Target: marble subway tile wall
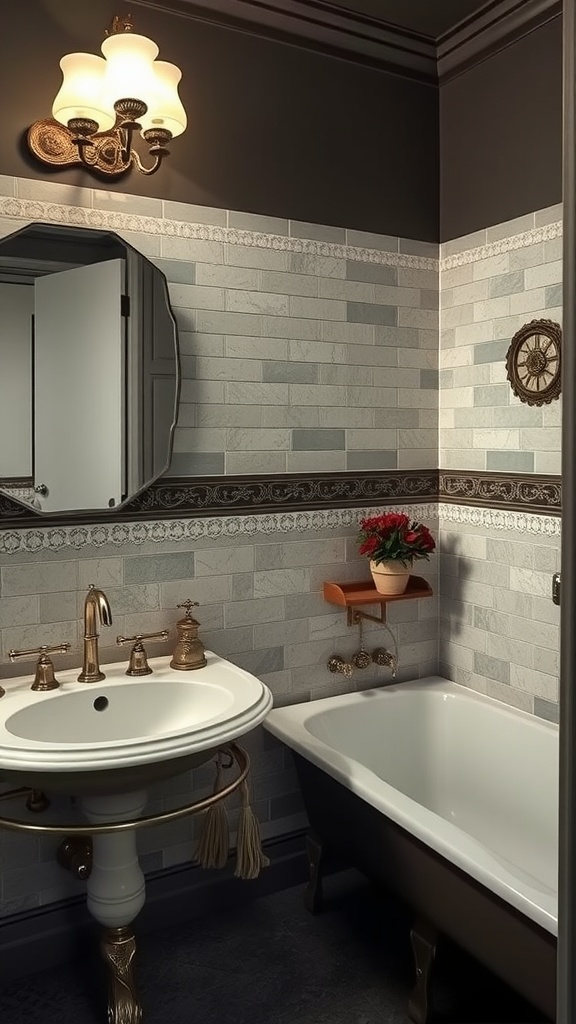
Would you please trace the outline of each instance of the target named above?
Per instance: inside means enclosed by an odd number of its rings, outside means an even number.
[[[441,248],[440,278],[441,288],[440,395],[440,465],[443,469],[560,474],[561,399],[540,407],[524,405],[513,393],[506,378],[505,356],[514,333],[528,321],[544,318],[562,324],[562,267],[561,206],[555,206],[444,244]]]
[[[56,666],[78,665],[81,660],[81,615],[86,586],[94,580],[108,593],[114,619],[111,629],[101,628],[100,647],[103,664],[128,658],[128,652],[115,646],[116,634],[172,629],[169,645],[147,645],[150,655],[166,653],[175,642],[174,624],[182,613],[175,606],[187,596],[201,603],[196,612],[206,646],[261,677],[272,690],[276,704],[306,700],[373,685],[390,678],[390,670],[373,666],[347,679],[329,673],[326,660],[336,652],[348,659],[359,649],[358,629],[347,627],[345,611],[323,601],[322,582],[367,578],[366,560],[357,558],[357,520],[368,510],[356,509],[269,515],[10,532],[0,530],[0,611],[2,676],[33,672],[33,661],[10,666],[7,657],[9,648],[70,641],[74,650],[67,656],[56,656]],[[55,860],[56,841],[14,837],[0,830],[1,881],[0,916],[83,892],[83,886],[64,873]],[[306,824],[290,753],[260,727],[243,740],[252,758],[254,803],[265,838],[285,834]],[[438,664],[437,597],[392,605],[388,628],[366,623],[366,646],[369,652],[377,645],[399,650],[399,680],[436,673]],[[192,861],[200,828],[197,818],[142,832],[139,841],[145,870],[154,870]],[[205,766],[153,788],[149,808],[173,806],[175,800],[205,793],[213,787],[213,766]],[[405,508],[437,531],[437,505],[430,504]],[[417,566],[437,593],[437,558]]]
[[[207,475],[437,468],[438,448],[438,246],[431,243],[89,189],[80,189],[54,183],[4,177],[0,183],[0,237],[35,219],[112,229],[155,263],[165,273],[180,335],[183,380],[171,475]]]
[[[528,406],[515,397],[506,378],[505,357],[513,335],[527,321],[543,318],[562,323],[562,207],[555,206],[447,243],[441,247],[440,402],[440,467],[458,470],[559,474],[561,470],[561,399],[543,407]],[[540,716],[558,720],[559,609],[551,601],[551,575],[560,568],[560,519],[488,509],[440,505],[440,671],[447,677]]]
[[[439,581],[440,673],[448,678],[546,719],[558,722],[559,636],[560,609],[551,601],[551,577],[560,567],[560,521],[558,517],[441,505],[439,509],[440,523],[440,577]]]

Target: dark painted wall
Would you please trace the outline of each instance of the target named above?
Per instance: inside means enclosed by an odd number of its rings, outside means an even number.
[[[446,240],[558,203],[562,198],[562,18],[558,17],[440,88],[441,239]]]
[[[17,0],[4,10],[0,47],[0,94],[3,98],[0,173],[92,186],[96,179],[79,169],[53,171],[33,161],[20,142],[23,131],[34,120],[50,115],[51,104],[60,82],[59,58],[74,49],[96,52],[112,14],[132,11],[137,30],[153,37],[160,47],[160,56],[179,65],[184,73],[180,92],[190,120],[187,132],[174,142],[168,163],[150,179],[132,171],[128,177],[98,187],[195,203],[429,240],[438,239],[438,96],[436,88],[302,49],[137,5],[100,0],[86,4],[73,0]]]

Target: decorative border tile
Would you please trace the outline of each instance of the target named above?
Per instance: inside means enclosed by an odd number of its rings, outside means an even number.
[[[457,524],[507,531],[515,531],[536,536],[561,536],[561,519],[557,517],[520,512],[451,504],[440,502],[437,507],[440,524],[444,521]]]
[[[227,243],[231,244],[360,261],[398,267],[438,271],[438,259],[370,249],[362,247],[218,226],[171,220],[164,218],[79,207],[11,197],[0,197],[0,217],[24,222],[40,221],[72,226],[122,231],[138,232],[166,237],[171,236]]]
[[[0,554],[35,553],[45,550],[54,552],[69,548],[78,550],[87,546],[98,548],[108,545],[118,547],[148,543],[183,542],[208,537],[215,540],[222,537],[251,537],[259,533],[300,533],[345,527],[355,527],[363,516],[374,514],[374,505],[349,509],[326,509],[309,511],[281,512],[258,515],[223,517],[212,517],[172,520],[73,526],[53,528],[48,527],[24,531],[0,530]],[[400,503],[396,508],[417,519],[435,519],[437,515],[437,502],[428,502],[423,504],[405,506]]]
[[[73,523],[109,523],[112,514],[115,522],[182,516],[198,517],[230,513],[260,513],[270,510],[318,509],[417,500],[436,499],[438,490],[438,472],[414,471],[353,474],[298,474],[252,477],[216,477],[199,480],[192,478],[166,478],[155,483],[120,509],[81,513],[50,514],[50,525],[67,525]],[[47,521],[44,516],[0,493],[0,525],[17,529],[37,527]]]
[[[559,237],[563,235],[563,227],[560,221],[494,241],[475,248],[466,249],[461,252],[448,256],[440,258],[439,265],[440,271],[446,271],[466,264],[473,263],[507,252],[515,250]]]
[[[477,506],[523,511],[532,510],[547,516],[559,516],[561,512],[562,488],[561,477],[532,474],[512,474],[473,472],[440,471],[438,496],[441,501],[453,501],[458,504],[473,504]]]
[[[530,512],[553,518],[561,514],[561,477],[532,474],[514,474],[455,471],[412,471],[357,474],[299,474],[252,477],[215,477],[202,480],[169,478],[157,482],[121,509],[50,515],[50,520],[5,494],[0,494],[0,527],[13,530],[36,530],[72,526],[92,527],[99,524],[108,529],[112,515],[115,524],[168,520],[180,517],[197,519],[230,515],[259,515],[269,512],[322,511],[327,509],[394,504],[400,502],[407,504],[429,500],[511,511]]]
[[[258,534],[319,532],[323,530],[355,527],[362,516],[374,514],[375,505],[365,507],[320,509],[237,516],[226,516],[88,525],[37,528],[23,531],[0,530],[0,554],[38,553],[44,550],[55,552],[67,549],[78,550],[90,546],[97,549],[107,545],[118,548],[130,545],[191,541],[207,537],[211,539],[251,537]],[[561,520],[557,517],[521,512],[429,501],[419,504],[398,504],[395,508],[418,520],[434,520],[506,531],[512,530],[547,537],[561,536]]]

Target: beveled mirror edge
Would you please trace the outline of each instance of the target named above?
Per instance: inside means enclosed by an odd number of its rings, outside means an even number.
[[[0,494],[0,529],[25,529],[54,526],[72,526],[80,523],[119,522],[260,514],[276,512],[414,503],[432,501],[554,516],[561,514],[561,477],[556,475],[485,472],[447,471],[441,469],[331,474],[303,474],[226,477],[161,479],[119,509],[97,513],[84,512],[42,516]]]
[[[0,245],[28,230],[48,227],[63,231],[72,231],[93,232],[112,236],[120,245],[130,250],[152,267],[161,282],[163,298],[172,325],[176,374],[175,392],[172,421],[169,431],[166,463],[151,480],[120,504],[111,508],[88,510],[71,509],[61,512],[46,512],[34,509],[31,505],[11,494],[2,487],[2,478],[0,478],[0,529],[4,525],[7,516],[11,521],[14,514],[18,515],[18,523],[22,522],[28,512],[29,521],[26,525],[56,525],[72,523],[79,520],[97,522],[119,512],[125,506],[144,492],[160,479],[169,469],[173,452],[175,431],[177,426],[182,377],[178,326],[170,300],[168,282],[165,274],[155,263],[133,245],[120,236],[117,232],[106,227],[91,227],[83,225],[63,224],[47,221],[31,220],[14,231],[0,238]],[[34,486],[33,478],[11,478],[6,478],[14,488],[19,487]],[[16,509],[22,510],[21,517]]]

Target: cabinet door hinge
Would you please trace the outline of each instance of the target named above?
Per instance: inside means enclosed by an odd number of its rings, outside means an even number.
[[[130,315],[130,296],[126,294],[121,294],[121,316],[128,318]]]

